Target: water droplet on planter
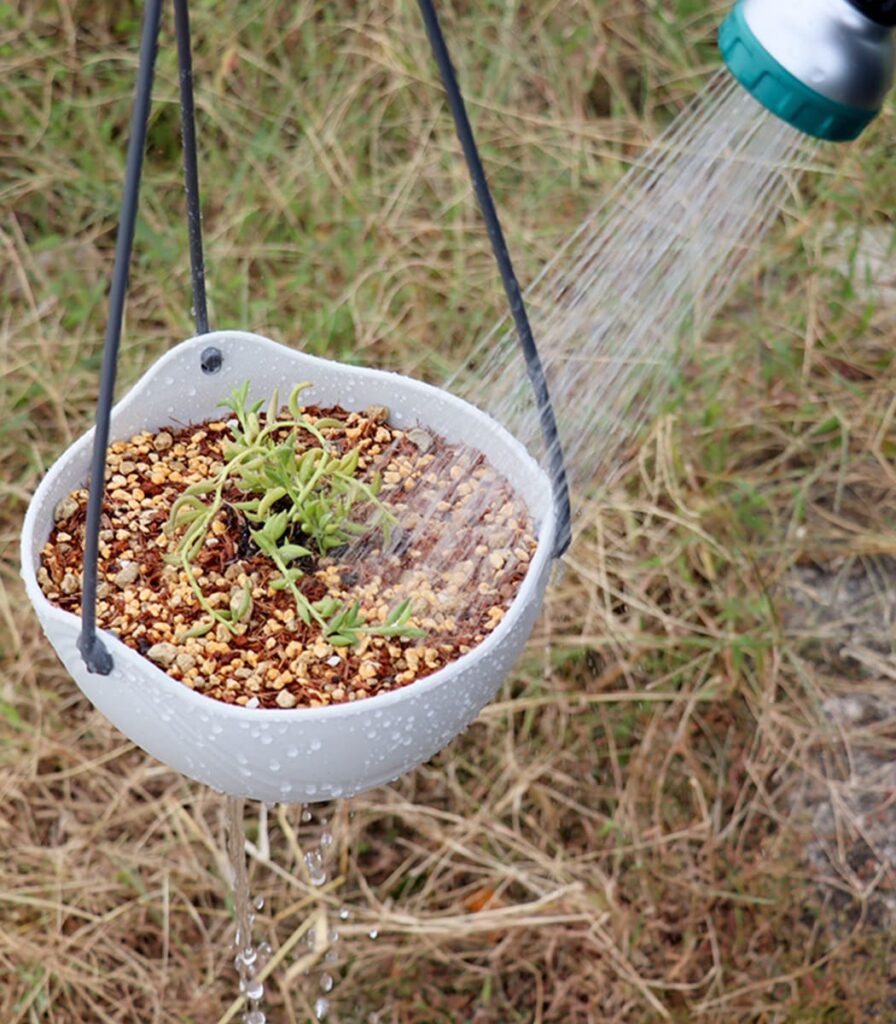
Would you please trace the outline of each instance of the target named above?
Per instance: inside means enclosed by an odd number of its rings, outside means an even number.
[[[329,848],[333,843],[333,837],[331,833],[327,832],[323,832],[320,837],[320,846],[324,849]]]
[[[372,940],[376,940],[379,936],[379,932],[377,928],[372,928],[368,933],[369,938]]]
[[[309,745],[309,749],[313,752],[319,751],[323,745],[319,739],[313,739]]]
[[[265,904],[264,898],[262,896],[258,896],[254,899],[253,904],[256,910],[260,911],[264,908]]]
[[[296,758],[299,752],[297,747],[290,747],[287,751],[287,756],[290,758]]]
[[[351,912],[349,908],[344,905],[339,911],[339,916],[342,921],[348,921],[351,915]]]
[[[321,997],[316,1000],[314,1007],[314,1012],[317,1020],[321,1020],[325,1019],[329,1011],[329,1002],[325,998]]]
[[[325,973],[320,976],[320,987],[323,992],[330,992],[334,986],[334,980],[331,974]]]

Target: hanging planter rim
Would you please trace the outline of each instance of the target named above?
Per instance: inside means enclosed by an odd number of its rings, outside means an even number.
[[[276,708],[252,708],[223,702],[184,685],[104,628],[97,631],[115,661],[139,658],[153,682],[203,711],[213,704],[216,714],[247,722],[307,720],[314,717],[331,718],[364,714],[374,708],[384,709],[407,698],[410,690],[418,697],[450,683],[452,677],[476,660],[484,659],[511,632],[516,618],[531,599],[540,603],[539,584],[546,562],[550,561],[557,520],[549,479],[527,449],[497,421],[473,405],[443,389],[391,371],[340,363],[291,349],[264,336],[240,330],[224,329],[196,336],[177,345],[156,360],[113,407],[111,443],[121,438],[115,424],[127,413],[149,385],[193,348],[198,356],[207,347],[225,342],[249,344],[271,352],[285,350],[307,364],[323,367],[335,366],[357,378],[358,382],[391,380],[412,384],[423,393],[454,406],[469,420],[478,420],[482,428],[496,434],[520,459],[544,490],[544,509],[534,510],[530,500],[523,499],[534,521],[537,549],[502,621],[485,639],[463,655],[433,673],[391,691],[378,693],[357,701],[316,707]],[[41,549],[50,535],[41,538],[39,547],[35,547],[35,539],[45,507],[44,499],[72,460],[91,451],[95,430],[94,426],[62,452],[41,481],[32,498],[24,520],[21,542],[21,573],[29,599],[44,621],[55,618],[70,625],[81,622],[82,617],[53,605],[43,593],[35,575]],[[160,430],[171,423],[147,424],[142,428]],[[313,397],[316,383],[309,374],[313,387],[308,396]],[[542,511],[541,520],[536,520],[536,511]],[[435,429],[423,420],[420,425]]]

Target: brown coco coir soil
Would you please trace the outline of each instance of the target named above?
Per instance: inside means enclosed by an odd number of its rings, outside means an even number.
[[[409,595],[414,610],[408,626],[425,630],[424,638],[363,636],[355,647],[331,646],[316,623],[302,623],[291,594],[271,587],[278,575],[274,564],[248,541],[248,524],[231,503],[241,495],[225,493],[225,504],[192,568],[210,604],[225,607],[249,585],[252,599],[251,617],[235,631],[221,624],[204,636],[184,636],[206,619],[182,569],[166,561],[177,541],[163,530],[173,504],[188,487],[214,474],[224,462],[222,449],[233,437],[224,419],[140,434],[109,446],[100,543],[97,623],[191,688],[228,703],[271,708],[316,707],[352,701],[401,687],[432,673],[473,649],[499,624],[524,577],[536,545],[526,507],[480,453],[417,427],[404,432],[390,425],[385,407],[372,407],[362,413],[306,405],[302,413],[310,420],[339,420],[322,432],[335,455],[360,447],[360,473],[369,478],[378,470],[384,483],[378,499],[399,521],[386,546],[379,530],[371,533],[349,559],[337,552],[304,561],[299,588],[311,602],[329,595],[349,606],[357,602],[367,623],[383,623],[393,604]],[[57,505],[54,528],[43,550],[38,576],[44,595],[58,607],[80,615],[82,558],[87,489],[78,489]]]

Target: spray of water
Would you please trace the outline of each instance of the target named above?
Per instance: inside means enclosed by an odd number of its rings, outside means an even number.
[[[621,449],[653,415],[677,366],[731,292],[739,274],[779,212],[814,143],[766,111],[722,68],[589,216],[529,288],[525,297],[550,389],[572,489],[580,509],[582,496],[608,484],[619,465]],[[510,317],[496,324],[445,386],[494,416],[547,466],[540,420]],[[479,485],[468,495],[469,473],[450,475],[449,464],[431,467],[441,483],[428,494],[429,507],[402,534],[404,547],[418,549],[440,502],[463,509],[451,535],[424,546],[423,569],[446,571],[466,557],[458,548],[458,536],[470,536],[469,550],[482,542],[480,525],[494,504],[494,486]]]
[[[571,483],[579,491],[607,478],[620,445],[646,421],[689,340],[703,329],[729,295],[743,266],[779,213],[793,178],[793,167],[812,145],[806,137],[766,111],[722,69],[619,183],[550,262],[527,293],[527,303],[549,382]],[[507,426],[533,452],[542,451],[540,427],[511,324],[506,319],[489,332],[470,362],[447,384]]]

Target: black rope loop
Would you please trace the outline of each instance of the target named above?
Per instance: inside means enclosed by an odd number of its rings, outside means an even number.
[[[532,331],[525,304],[514,269],[457,78],[435,8],[431,0],[419,0],[419,5],[443,84],[496,261],[498,265],[535,397],[546,447],[549,471],[558,518],[557,534],[552,557],[558,558],[564,554],[571,541],[571,508],[565,461],[547,381]]]
[[[201,221],[201,209],[198,174],[192,64],[188,0],[174,0],[176,37],[178,54],[183,159],[193,296],[193,313],[198,335],[209,333]]]
[[[147,0],[145,11],[117,240],[109,297],[109,307],[98,400],[85,529],[82,593],[82,629],[77,645],[87,668],[92,673],[109,675],[114,661],[97,634],[96,617],[99,537],[111,416],[122,325],[136,220],[158,44],[162,0]],[[553,556],[560,557],[569,545],[571,534],[570,501],[562,448],[546,380],[522,296],[441,27],[431,0],[419,0],[421,12],[440,73],[523,351],[546,442],[551,481],[558,514],[558,530]],[[178,53],[184,172],[194,313],[198,335],[209,333],[203,250],[188,0],[173,0]],[[222,365],[222,351],[210,345],[200,355],[202,373],[216,374]]]
[[[109,675],[114,661],[97,634],[96,617],[99,537],[105,482],[105,469],[121,332],[138,204],[158,43],[162,0],[146,0],[126,168],[111,285],[91,464],[82,573],[82,630],[77,644],[89,673]],[[193,309],[198,335],[209,332],[206,298],[192,77],[192,63],[187,0],[174,0],[179,67],[184,172],[193,294]],[[209,348],[203,354],[202,369],[214,373],[221,365],[221,351]]]
[[[108,676],[113,666],[112,659],[96,633],[96,612],[99,532],[105,483],[105,470],[119,346],[135,225],[156,58],[162,0],[147,0],[141,42],[139,64],[115,256],[109,298],[109,312],[105,338],[91,467],[86,523],[82,586],[82,629],[77,645],[89,672]]]

